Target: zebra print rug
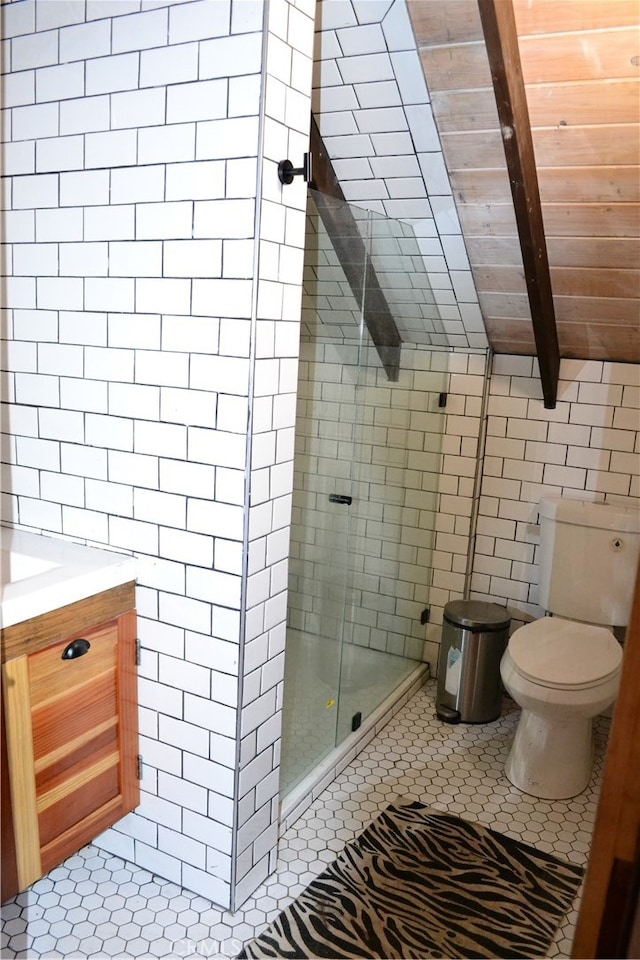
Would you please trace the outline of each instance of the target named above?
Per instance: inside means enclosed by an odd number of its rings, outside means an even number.
[[[425,960],[429,958],[544,958],[554,935],[578,890],[584,870],[481,826],[417,803],[387,807],[373,823],[275,919],[263,933],[245,946],[239,958],[384,958],[388,960]]]

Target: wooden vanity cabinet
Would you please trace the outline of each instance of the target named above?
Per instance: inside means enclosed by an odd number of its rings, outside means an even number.
[[[2,798],[2,901],[24,889],[138,805],[139,801],[136,660],[136,615],[134,607],[134,586],[132,582],[2,630],[3,743]]]

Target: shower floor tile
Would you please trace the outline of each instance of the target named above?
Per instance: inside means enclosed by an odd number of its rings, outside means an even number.
[[[610,721],[600,717],[596,723],[594,775],[586,792],[568,801],[543,801],[522,794],[507,781],[502,770],[520,711],[506,698],[502,718],[490,724],[449,726],[436,719],[434,707],[435,682],[430,680],[281,837],[277,870],[234,915],[220,909],[205,899],[89,845],[2,907],[1,957],[121,958],[233,957],[245,942],[259,933],[389,802],[418,801],[480,823],[577,864],[587,863]],[[565,919],[548,954],[549,958],[568,958],[577,914],[577,902]]]
[[[386,652],[353,644],[323,639],[320,643],[318,636],[289,628],[287,632],[283,713],[283,729],[296,732],[283,743],[281,751],[280,784],[283,795],[291,791],[350,733],[353,715],[359,713],[366,718],[413,672],[419,662]]]

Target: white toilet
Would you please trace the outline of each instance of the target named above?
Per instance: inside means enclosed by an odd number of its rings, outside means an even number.
[[[523,708],[505,770],[508,779],[518,788],[535,797],[552,799],[569,798],[582,792],[589,783],[592,766],[592,719],[613,703],[617,694],[623,652],[611,629],[628,625],[640,547],[640,510],[637,505],[607,504],[551,497],[540,501],[539,603],[550,615],[514,631],[499,668],[506,691]]]

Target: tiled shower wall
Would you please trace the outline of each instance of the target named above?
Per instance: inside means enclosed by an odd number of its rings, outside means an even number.
[[[623,500],[640,497],[640,365],[578,360],[561,360],[558,399],[555,409],[544,409],[536,360],[528,357],[495,356],[488,409],[487,435],[471,588],[473,597],[506,603],[516,620],[527,620],[543,614],[537,600],[538,566],[537,503],[543,494],[594,500]]]
[[[32,529],[133,552],[139,560],[138,609],[143,656],[139,684],[143,775],[141,807],[98,840],[105,848],[226,906],[241,902],[271,870],[276,843],[279,733],[305,199],[303,183],[282,189],[275,173],[278,159],[301,157],[308,140],[314,4],[308,0],[166,2],[162,0],[18,0],[3,6],[5,140],[6,310],[3,316],[3,520]]]

